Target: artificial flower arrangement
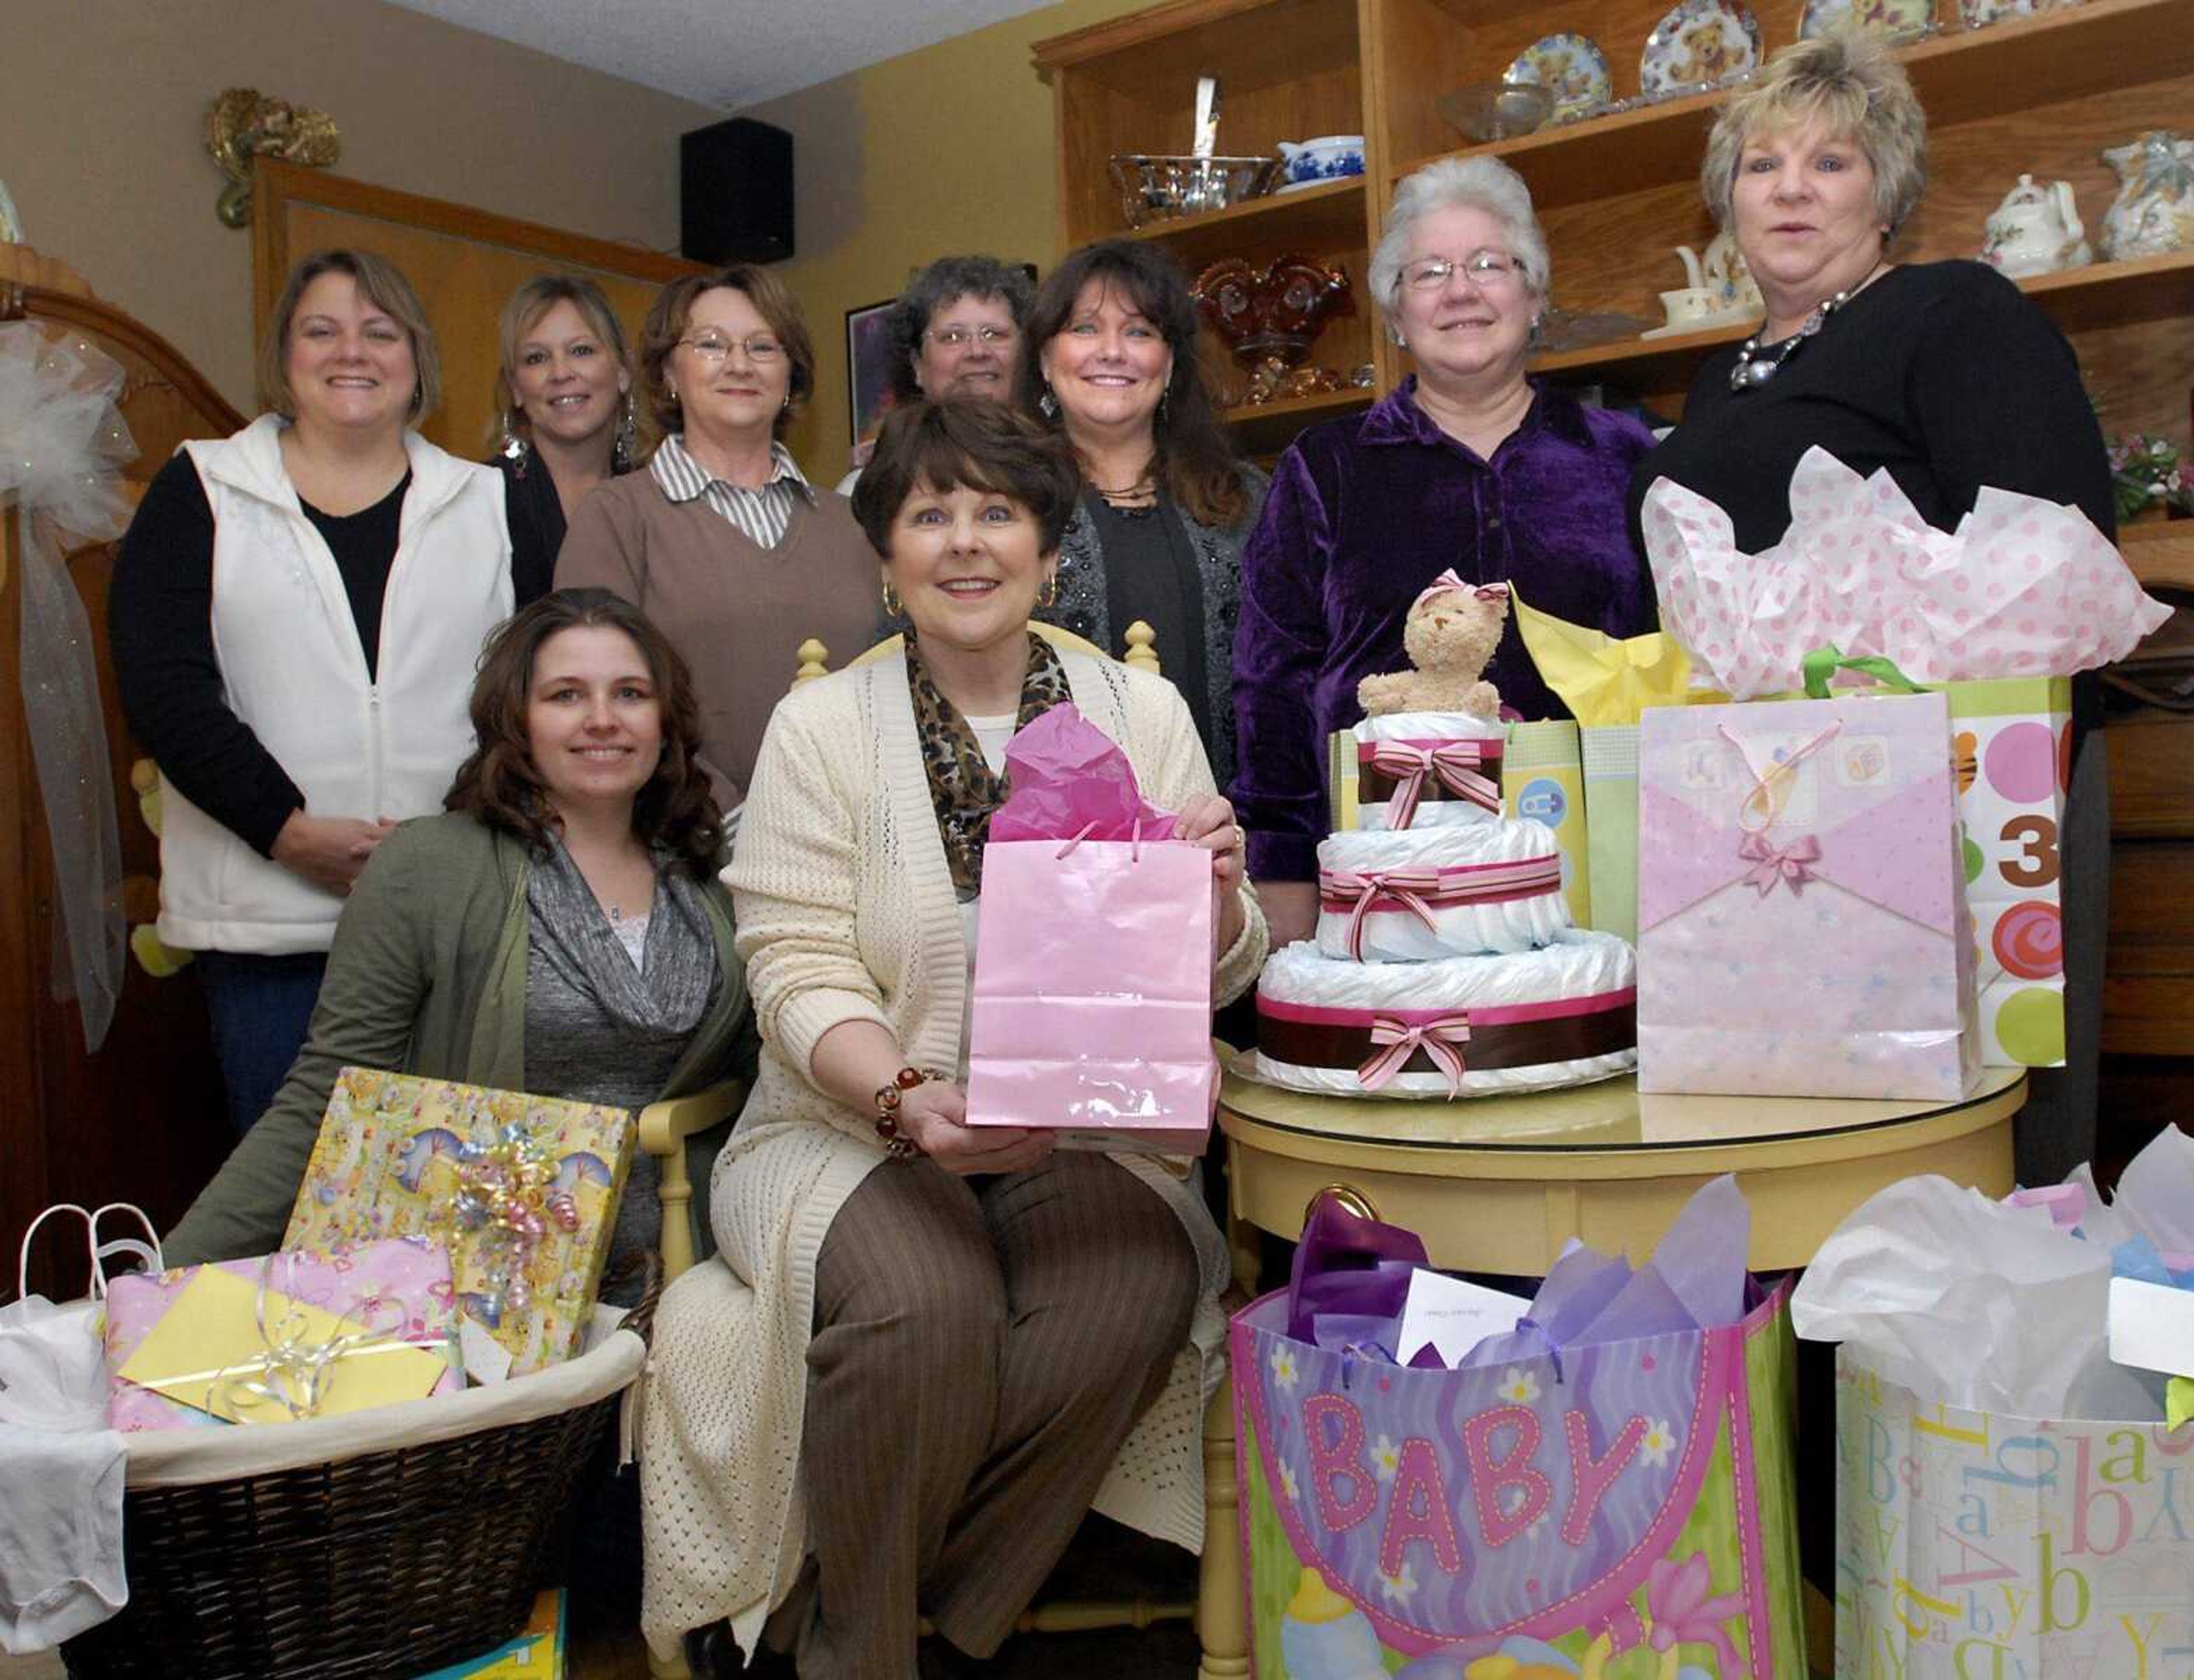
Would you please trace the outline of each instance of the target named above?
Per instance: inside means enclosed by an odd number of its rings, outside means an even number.
[[[2130,433],[2119,435],[2107,448],[2116,515],[2122,523],[2130,522],[2156,508],[2166,509],[2169,517],[2194,517],[2194,463],[2183,460],[2180,450],[2168,439],[2151,433]]]

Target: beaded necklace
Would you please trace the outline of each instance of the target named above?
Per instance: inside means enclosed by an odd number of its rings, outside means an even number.
[[[1828,318],[1886,269],[1887,265],[1879,265],[1856,285],[1842,290],[1817,306],[1794,333],[1762,355],[1760,349],[1761,334],[1756,333],[1742,345],[1730,376],[1732,392],[1741,393],[1765,387],[1801,344],[1821,330]]]

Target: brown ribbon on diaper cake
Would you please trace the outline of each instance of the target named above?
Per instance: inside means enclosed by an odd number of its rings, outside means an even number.
[[[1445,1074],[1454,1089],[1457,1069],[1445,1064],[1460,1058],[1462,1071],[1489,1071],[1609,1056],[1636,1047],[1635,988],[1628,988],[1574,1000],[1453,1010],[1361,1010],[1288,1003],[1260,995],[1257,1006],[1257,1049],[1282,1064],[1374,1073],[1364,1083],[1376,1090],[1398,1073]],[[1407,1059],[1393,1065],[1393,1053],[1404,1040],[1413,1041]],[[1435,1056],[1430,1044],[1437,1038],[1443,1053]]]

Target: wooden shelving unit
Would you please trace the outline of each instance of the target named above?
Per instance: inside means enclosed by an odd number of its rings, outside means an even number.
[[[1344,267],[1358,289],[1357,318],[1331,326],[1312,353],[1340,371],[1371,360],[1386,390],[1408,370],[1362,291],[1364,264],[1399,180],[1433,158],[1473,154],[1433,108],[1441,94],[1495,77],[1531,40],[1569,30],[1596,40],[1613,66],[1617,96],[1635,94],[1638,58],[1666,0],[1173,0],[1037,47],[1035,60],[1055,87],[1062,249],[1125,227],[1105,165],[1113,153],[1185,150],[1195,77],[1209,71],[1223,78],[1221,150],[1255,152],[1324,133],[1365,133],[1367,175],[1138,231],[1197,270],[1226,255],[1262,261],[1292,249]],[[1913,261],[1973,254],[1984,219],[2021,172],[2071,181],[2092,241],[2118,186],[2099,153],[2146,129],[2187,125],[2194,108],[2194,0],[2085,0],[2083,3],[1970,32],[1953,29],[1899,50],[1930,116],[1930,188],[1894,251]],[[1681,283],[1674,245],[1702,247],[1714,232],[1700,198],[1697,171],[1721,92],[1668,101],[1473,148],[1515,167],[1531,186],[1554,255],[1554,301],[1568,310],[1658,317],[1657,292]],[[2042,276],[2025,287],[2071,339],[2111,431],[2158,430],[2187,444],[2194,347],[2194,253]],[[1703,357],[1746,332],[1727,329],[1665,339],[1628,341],[1541,357],[1535,370],[1674,417]],[[1289,428],[1362,405],[1355,392],[1240,412],[1261,453]],[[1763,42],[1770,50],[1795,37],[1802,0],[1754,0]],[[1208,356],[1219,384],[1239,382],[1214,342]],[[1937,0],[1938,15],[1954,20],[1956,0]]]

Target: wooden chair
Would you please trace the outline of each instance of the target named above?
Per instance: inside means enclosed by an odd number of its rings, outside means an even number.
[[[1194,1620],[1202,1649],[1198,1680],[1246,1680],[1249,1669],[1237,1511],[1235,1435],[1230,1379],[1223,1381],[1207,1409],[1203,1429],[1206,1515],[1197,1600],[1194,1603],[1134,1599],[1050,1602],[1032,1606],[1017,1620],[1016,1632],[1053,1633],[1145,1628],[1163,1620]],[[687,1212],[692,1193],[683,1156],[686,1139],[724,1121],[744,1098],[744,1087],[731,1081],[704,1092],[652,1105],[640,1114],[640,1146],[660,1161],[663,1229],[662,1248],[666,1284],[692,1265],[694,1257]],[[1126,631],[1124,662],[1157,674],[1159,668],[1152,627],[1138,620]],[[799,645],[794,686],[827,674],[829,650],[812,638]],[[1031,627],[1055,646],[1104,657],[1102,650],[1071,632],[1036,622]],[[682,1654],[666,1661],[649,1653],[653,1680],[692,1680]],[[901,647],[904,639],[893,634],[851,661],[858,666],[891,656]]]

